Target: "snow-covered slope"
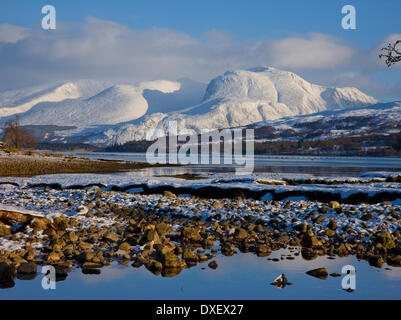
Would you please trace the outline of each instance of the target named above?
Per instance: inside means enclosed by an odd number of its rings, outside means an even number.
[[[75,126],[82,129],[92,125],[107,125],[130,121],[141,117],[147,112],[148,104],[143,95],[143,90],[156,90],[166,93],[171,93],[180,89],[180,83],[171,81],[160,80],[141,83],[137,85],[111,85],[107,82],[101,82],[89,80],[82,80],[75,82],[69,82],[50,90],[35,92],[31,95],[24,98],[27,101],[11,108],[0,108],[3,115],[2,121],[13,118],[15,114],[19,114],[19,119],[23,125],[44,125]]]
[[[274,137],[288,139],[325,139],[338,137],[355,136],[359,136],[399,134],[401,131],[401,101],[386,103],[380,103],[369,106],[345,110],[324,111],[315,114],[294,116],[252,124],[251,127],[258,128],[269,127],[273,129]],[[270,137],[255,137],[262,140],[267,139]]]
[[[7,91],[0,93],[0,118],[22,113],[28,111],[37,104],[44,102],[57,102],[69,99],[87,98],[105,89],[106,87],[111,85],[111,83],[92,80],[78,80],[80,81],[68,82],[55,86],[41,86],[16,90]]]
[[[315,113],[326,110],[336,110],[346,108],[355,108],[373,104],[378,101],[355,88],[328,88],[312,84],[291,72],[282,71],[274,68],[256,68],[248,70],[229,71],[211,81],[208,86],[202,103],[184,110],[179,113],[163,114],[159,113],[147,116],[139,122],[124,125],[116,129],[108,130],[106,134],[106,140],[116,143],[122,143],[133,140],[141,140],[146,138],[146,133],[153,128],[167,129],[170,121],[177,121],[178,131],[185,128],[194,129],[199,132],[203,129],[211,129],[235,127],[247,125],[256,122],[278,119],[283,117]]]
[[[0,94],[0,125],[18,113],[22,125],[45,125],[74,126],[78,128],[71,131],[64,131],[60,141],[65,141],[69,136],[73,136],[73,140],[99,144],[124,143],[128,141],[145,139],[149,131],[156,128],[167,130],[170,121],[177,121],[178,130],[193,129],[199,132],[204,129],[217,129],[244,126],[257,122],[273,120],[291,116],[304,115],[330,110],[353,109],[378,103],[375,99],[354,88],[328,88],[310,83],[293,73],[272,68],[253,68],[255,69],[229,71],[211,81],[207,87],[203,84],[184,79],[177,82],[173,81],[161,80],[139,83],[126,83],[120,84],[85,80],[70,82],[54,87],[37,88]]]

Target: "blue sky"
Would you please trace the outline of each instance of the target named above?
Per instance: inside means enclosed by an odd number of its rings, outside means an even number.
[[[9,43],[3,55],[0,48],[0,58],[8,58],[10,63],[20,63],[15,57],[24,43],[30,51],[34,40],[50,46],[58,53],[47,61],[43,58],[32,55],[25,57],[23,64],[31,71],[23,82],[29,84],[28,79],[35,79],[33,66],[28,66],[26,61],[31,60],[43,68],[50,64],[49,70],[44,72],[50,81],[52,70],[56,80],[62,80],[63,69],[56,67],[56,62],[70,65],[66,76],[70,78],[83,77],[107,77],[94,71],[95,63],[87,71],[73,73],[75,58],[77,71],[87,64],[81,56],[75,55],[67,58],[55,49],[61,47],[60,40],[77,37],[77,44],[95,35],[94,29],[110,28],[114,30],[116,26],[106,24],[113,21],[121,29],[110,35],[120,39],[132,37],[130,32],[135,32],[135,42],[151,33],[156,42],[161,40],[154,34],[159,30],[160,37],[169,39],[168,57],[157,56],[155,64],[150,62],[149,72],[143,67],[145,62],[135,67],[135,61],[140,61],[144,56],[137,56],[133,62],[128,56],[126,65],[132,66],[130,72],[138,78],[167,77],[191,77],[196,80],[205,81],[228,68],[252,67],[252,60],[259,64],[271,65],[297,72],[308,80],[328,85],[351,85],[353,81],[357,87],[383,99],[401,99],[401,74],[399,66],[389,69],[382,64],[369,61],[365,56],[374,59],[378,48],[396,35],[401,34],[401,0],[351,0],[347,1],[333,0],[283,0],[277,1],[259,0],[239,1],[217,0],[189,1],[180,0],[160,1],[153,0],[145,1],[60,1],[1,0],[0,5],[0,24],[22,27],[32,31],[29,36],[19,39],[12,51]],[[300,50],[300,55],[306,55],[308,45],[312,50],[327,50],[321,69],[299,61],[287,63],[276,57],[287,49]],[[53,4],[57,11],[57,21],[59,28],[50,35],[40,29],[42,5]],[[341,7],[347,4],[355,5],[357,21],[357,30],[342,30],[341,25]],[[109,72],[111,77],[119,78],[120,65],[98,58],[98,64],[114,66],[116,71]],[[21,70],[13,70],[8,66],[9,78],[17,81]],[[251,50],[266,50],[266,60],[262,54],[243,57]],[[127,44],[110,40],[110,46],[127,48]],[[86,51],[90,55],[107,49],[94,47],[92,52]],[[154,50],[147,42],[139,51]],[[191,66],[191,54],[198,65],[198,69]],[[339,57],[329,55],[331,49],[339,53]],[[218,57],[210,66],[204,61]],[[171,64],[171,68],[164,68],[160,61]],[[333,58],[333,68],[324,67],[324,63],[329,65]],[[121,72],[121,78],[129,78],[128,74]],[[129,46],[130,50],[137,52],[135,46]],[[87,32],[84,38],[76,34]],[[172,49],[174,45],[180,48],[177,52]],[[158,66],[159,73],[155,71],[152,65]],[[8,27],[5,32],[16,32]],[[46,80],[38,76],[36,81]],[[124,60],[120,53],[117,59]],[[363,64],[357,57],[363,57]],[[143,37],[136,37],[142,32]],[[199,50],[205,54],[198,55]],[[352,54],[345,49],[353,50]],[[333,48],[330,43],[337,44]],[[182,72],[176,72],[180,67]]]

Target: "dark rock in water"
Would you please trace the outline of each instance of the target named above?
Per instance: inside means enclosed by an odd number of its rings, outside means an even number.
[[[32,280],[36,278],[37,274],[25,274],[17,273],[17,279],[22,280]]]
[[[380,256],[370,256],[368,260],[369,265],[379,268],[381,268],[384,263],[384,259]]]
[[[185,249],[182,254],[182,259],[190,266],[196,265],[199,261],[199,256],[195,253],[193,252],[189,249]]]
[[[308,261],[316,259],[318,256],[317,251],[310,248],[302,248],[301,254],[303,258],[303,259]]]
[[[257,255],[259,256],[266,257],[264,256],[269,256],[272,252],[271,248],[267,245],[259,245],[261,246],[257,246],[256,251]]]
[[[292,285],[292,283],[288,282],[288,281],[284,274],[281,274],[270,284],[274,286],[277,288],[283,288],[288,285]]]
[[[13,279],[11,278],[8,279],[3,281],[0,281],[0,289],[6,289],[13,288],[15,285],[15,283]]]
[[[132,266],[135,268],[140,268],[143,264],[142,262],[137,259],[132,263]]]
[[[318,268],[305,272],[309,275],[320,279],[327,279],[328,275],[328,272],[326,268]]]
[[[216,268],[217,270],[218,265],[216,261],[214,260],[212,261],[207,265],[210,267],[210,268],[215,270]]]
[[[95,274],[97,275],[101,273],[101,270],[96,268],[83,268],[82,271],[82,273],[87,274]]]
[[[232,256],[234,254],[235,246],[235,245],[229,242],[224,242],[221,246],[221,250],[223,254],[224,255],[228,256]]]
[[[155,260],[150,260],[146,262],[145,267],[154,274],[157,275],[159,275],[162,271],[163,267],[161,263]]]
[[[392,266],[401,266],[401,255],[397,255],[399,256],[392,257],[387,259],[387,263]]]
[[[341,275],[337,273],[331,273],[330,276],[333,277],[340,277]]]
[[[0,264],[0,281],[4,280],[8,280],[12,278],[15,274],[15,268],[11,265],[8,264],[4,262],[3,262],[1,263]]]
[[[343,243],[335,250],[338,256],[341,257],[348,256],[349,253],[345,245]]]
[[[303,238],[301,243],[303,247],[309,248],[313,248],[318,246],[320,245],[320,241],[318,240],[316,236],[308,234],[306,234]]]
[[[170,268],[181,269],[182,267],[182,263],[180,258],[174,254],[172,253],[168,253],[163,255],[161,260],[162,263],[164,268]]]
[[[23,263],[18,267],[17,272],[19,274],[23,274],[27,275],[36,274],[37,272],[37,265],[34,263]]]
[[[162,277],[173,277],[179,275],[183,269],[184,268],[163,268],[161,273]]]

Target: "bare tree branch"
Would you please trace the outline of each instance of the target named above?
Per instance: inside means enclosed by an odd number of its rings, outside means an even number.
[[[387,52],[384,54],[379,54],[379,58],[385,57],[386,59],[385,61],[388,67],[392,66],[391,65],[401,61],[401,48],[397,50],[397,46],[401,44],[401,40],[397,40],[394,44],[388,44],[388,46],[381,49],[381,51]]]
[[[37,144],[36,138],[32,135],[24,128],[21,127],[17,116],[16,120],[12,120],[7,122],[2,140],[8,144],[9,146],[17,149],[21,148],[35,148]]]

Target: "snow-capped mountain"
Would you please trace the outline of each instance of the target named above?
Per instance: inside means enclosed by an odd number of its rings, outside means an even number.
[[[272,68],[254,68],[256,69],[229,71],[214,79],[207,85],[184,79],[177,81],[162,80],[138,83],[114,83],[85,80],[70,82],[54,87],[42,87],[2,93],[0,97],[0,124],[18,114],[22,125],[44,125],[75,126],[75,130],[65,131],[58,141],[76,141],[100,144],[121,144],[128,141],[145,139],[149,130],[154,128],[167,129],[170,121],[177,121],[178,130],[187,128],[199,131],[203,129],[214,129],[244,126],[254,123],[301,115],[306,115],[329,110],[353,109],[378,103],[375,99],[354,88],[328,88],[310,83],[293,73]]]
[[[199,132],[203,129],[211,129],[235,127],[247,125],[256,122],[278,119],[283,117],[315,113],[326,110],[336,110],[346,108],[355,108],[373,104],[378,101],[355,88],[328,88],[312,84],[291,72],[282,71],[274,68],[256,68],[258,69],[230,71],[214,79],[209,83],[203,100],[200,104],[183,110],[179,113],[164,114],[157,113],[145,117],[139,122],[124,125],[116,129],[106,131],[107,140],[119,144],[133,140],[144,140],[149,129],[156,128],[167,130],[170,121],[176,121],[179,131],[185,128],[194,129]]]

